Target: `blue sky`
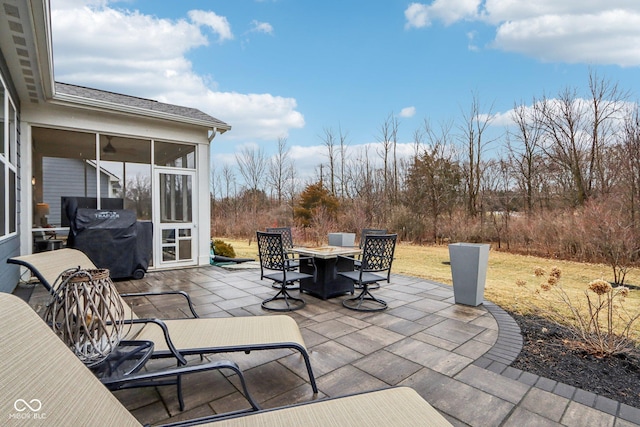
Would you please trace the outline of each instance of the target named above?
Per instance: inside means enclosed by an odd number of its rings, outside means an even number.
[[[449,120],[458,121],[469,109],[474,93],[486,111],[506,117],[515,103],[530,104],[534,97],[553,96],[568,86],[586,94],[589,69],[631,91],[631,101],[637,101],[640,95],[640,0],[438,0],[419,3],[395,0],[376,1],[352,0],[192,0],[170,1],[144,0],[51,0],[55,74],[55,80],[195,107],[232,125],[232,130],[214,140],[211,153],[216,164],[234,161],[234,154],[246,146],[261,146],[267,154],[275,152],[278,137],[285,137],[300,168],[312,169],[323,160],[322,139],[326,129],[342,130],[353,149],[380,141],[380,128],[390,113],[399,119],[399,140],[409,152],[414,132],[427,119],[435,124]],[[493,132],[500,133],[504,127],[504,120],[495,120]]]

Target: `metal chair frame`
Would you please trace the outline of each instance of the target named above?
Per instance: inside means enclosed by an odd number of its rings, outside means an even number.
[[[298,272],[291,269],[289,261],[290,259],[285,249],[283,234],[282,232],[263,232],[257,231],[258,250],[259,254],[261,271],[261,280],[264,278],[272,280],[279,290],[276,295],[263,301],[262,306],[264,309],[274,311],[291,311],[300,309],[305,306],[305,301],[300,298],[293,297],[289,292],[300,288],[293,288],[291,284],[302,279],[309,278],[313,278],[313,276],[308,274]],[[285,306],[280,308],[271,303],[278,300],[284,300]],[[273,273],[265,274],[265,270],[276,271]],[[298,262],[304,258],[297,258]]]
[[[360,269],[349,272],[341,272],[340,275],[354,281],[354,285],[361,289],[360,294],[355,297],[343,300],[343,306],[350,309],[360,311],[380,311],[387,308],[387,302],[373,296],[370,291],[370,286],[376,284],[386,278],[375,273],[387,271],[387,281],[390,276],[390,274],[397,237],[397,234],[367,234],[364,241]],[[368,301],[373,304],[373,307],[362,304]]]
[[[266,228],[266,232],[271,233],[280,233],[282,236],[282,240],[286,255],[287,259],[287,270],[295,270],[299,268],[299,262],[290,251],[294,246],[292,234],[291,227],[270,227]],[[276,289],[280,289],[281,284],[275,283],[271,286]],[[299,287],[290,287],[289,290],[299,290]]]
[[[367,235],[383,235],[388,234],[387,229],[380,229],[364,228],[361,232],[360,240],[359,244],[359,248],[362,249],[365,239]],[[353,262],[356,269],[360,269],[361,265],[361,259],[357,259]],[[370,287],[370,289],[378,289],[380,286],[377,282]],[[390,281],[390,269],[387,278],[387,283],[391,282]],[[361,289],[357,285],[356,288]]]

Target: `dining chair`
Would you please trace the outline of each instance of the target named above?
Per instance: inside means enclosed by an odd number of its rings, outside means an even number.
[[[363,228],[361,231],[360,241],[359,244],[359,248],[362,249],[366,236],[371,234],[376,235],[380,235],[389,233],[387,229],[383,229]],[[361,258],[354,259],[354,265],[356,269],[359,269],[361,265]],[[370,289],[375,289],[379,288],[379,284],[377,283],[370,286]],[[388,284],[390,281],[390,270],[387,279]]]
[[[284,240],[283,233],[279,232],[265,232],[257,231],[258,250],[259,254],[261,271],[261,278],[269,279],[273,281],[275,286],[279,290],[276,295],[262,302],[262,307],[267,310],[278,311],[290,311],[299,309],[304,307],[305,303],[304,299],[292,297],[289,292],[300,288],[293,288],[293,283],[308,278],[313,278],[313,275],[301,273],[292,269],[289,256],[284,245]],[[296,259],[297,266],[302,258]],[[285,304],[277,302],[281,299]]]
[[[295,257],[290,251],[294,246],[291,227],[270,227],[266,228],[266,232],[275,233],[281,233],[282,235],[283,244],[287,258],[288,268],[291,270],[295,270],[299,267],[299,263]]]
[[[363,228],[361,231],[360,241],[359,243],[359,247],[362,248],[364,241],[366,236],[370,234],[379,235],[388,233],[388,229],[379,229],[367,228]]]
[[[343,300],[343,306],[350,309],[360,311],[380,311],[387,308],[387,302],[373,296],[370,291],[372,285],[377,285],[379,281],[389,279],[397,238],[397,234],[367,234],[362,246],[361,265],[359,269],[352,271],[338,273],[344,277],[353,280],[355,286],[362,290],[360,294],[354,297]],[[375,273],[388,272],[386,277]]]
[[[293,245],[293,240],[291,227],[269,227],[265,230],[270,233],[274,233],[276,232],[282,234],[283,245],[286,250],[293,248],[294,244]]]

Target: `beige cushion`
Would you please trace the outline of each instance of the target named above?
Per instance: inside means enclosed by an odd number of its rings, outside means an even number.
[[[0,293],[0,413],[2,426],[92,426],[140,426],[140,424],[48,327],[26,303],[11,294]],[[34,410],[27,408],[25,402],[29,404]]]
[[[187,352],[193,349],[216,347],[216,348],[235,347],[249,345],[263,345],[285,343],[295,343],[301,345],[304,349],[304,342],[297,324],[291,317],[283,315],[271,315],[267,316],[221,318],[207,318],[164,320],[168,328],[172,341],[178,350]],[[155,343],[154,351],[164,351],[168,350],[162,331],[157,325],[149,324],[134,338],[151,341]]]
[[[214,422],[207,425],[219,427],[358,427],[395,427],[425,426],[442,427],[451,427],[450,423],[412,389],[407,387],[400,387],[335,399],[320,401],[309,404],[260,413],[247,415],[242,417]]]
[[[72,268],[76,268],[79,266],[84,269],[93,269],[97,268],[93,263],[83,252],[76,249],[64,248],[59,250],[42,252],[34,254],[21,256],[12,258],[33,265],[49,284],[53,287],[59,275],[64,271]]]

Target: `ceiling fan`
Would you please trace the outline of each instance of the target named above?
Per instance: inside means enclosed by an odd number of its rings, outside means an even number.
[[[112,137],[110,136],[106,136],[107,140],[108,141],[106,146],[102,149],[103,153],[108,154],[115,154],[116,152],[116,148],[112,145],[111,140]]]

